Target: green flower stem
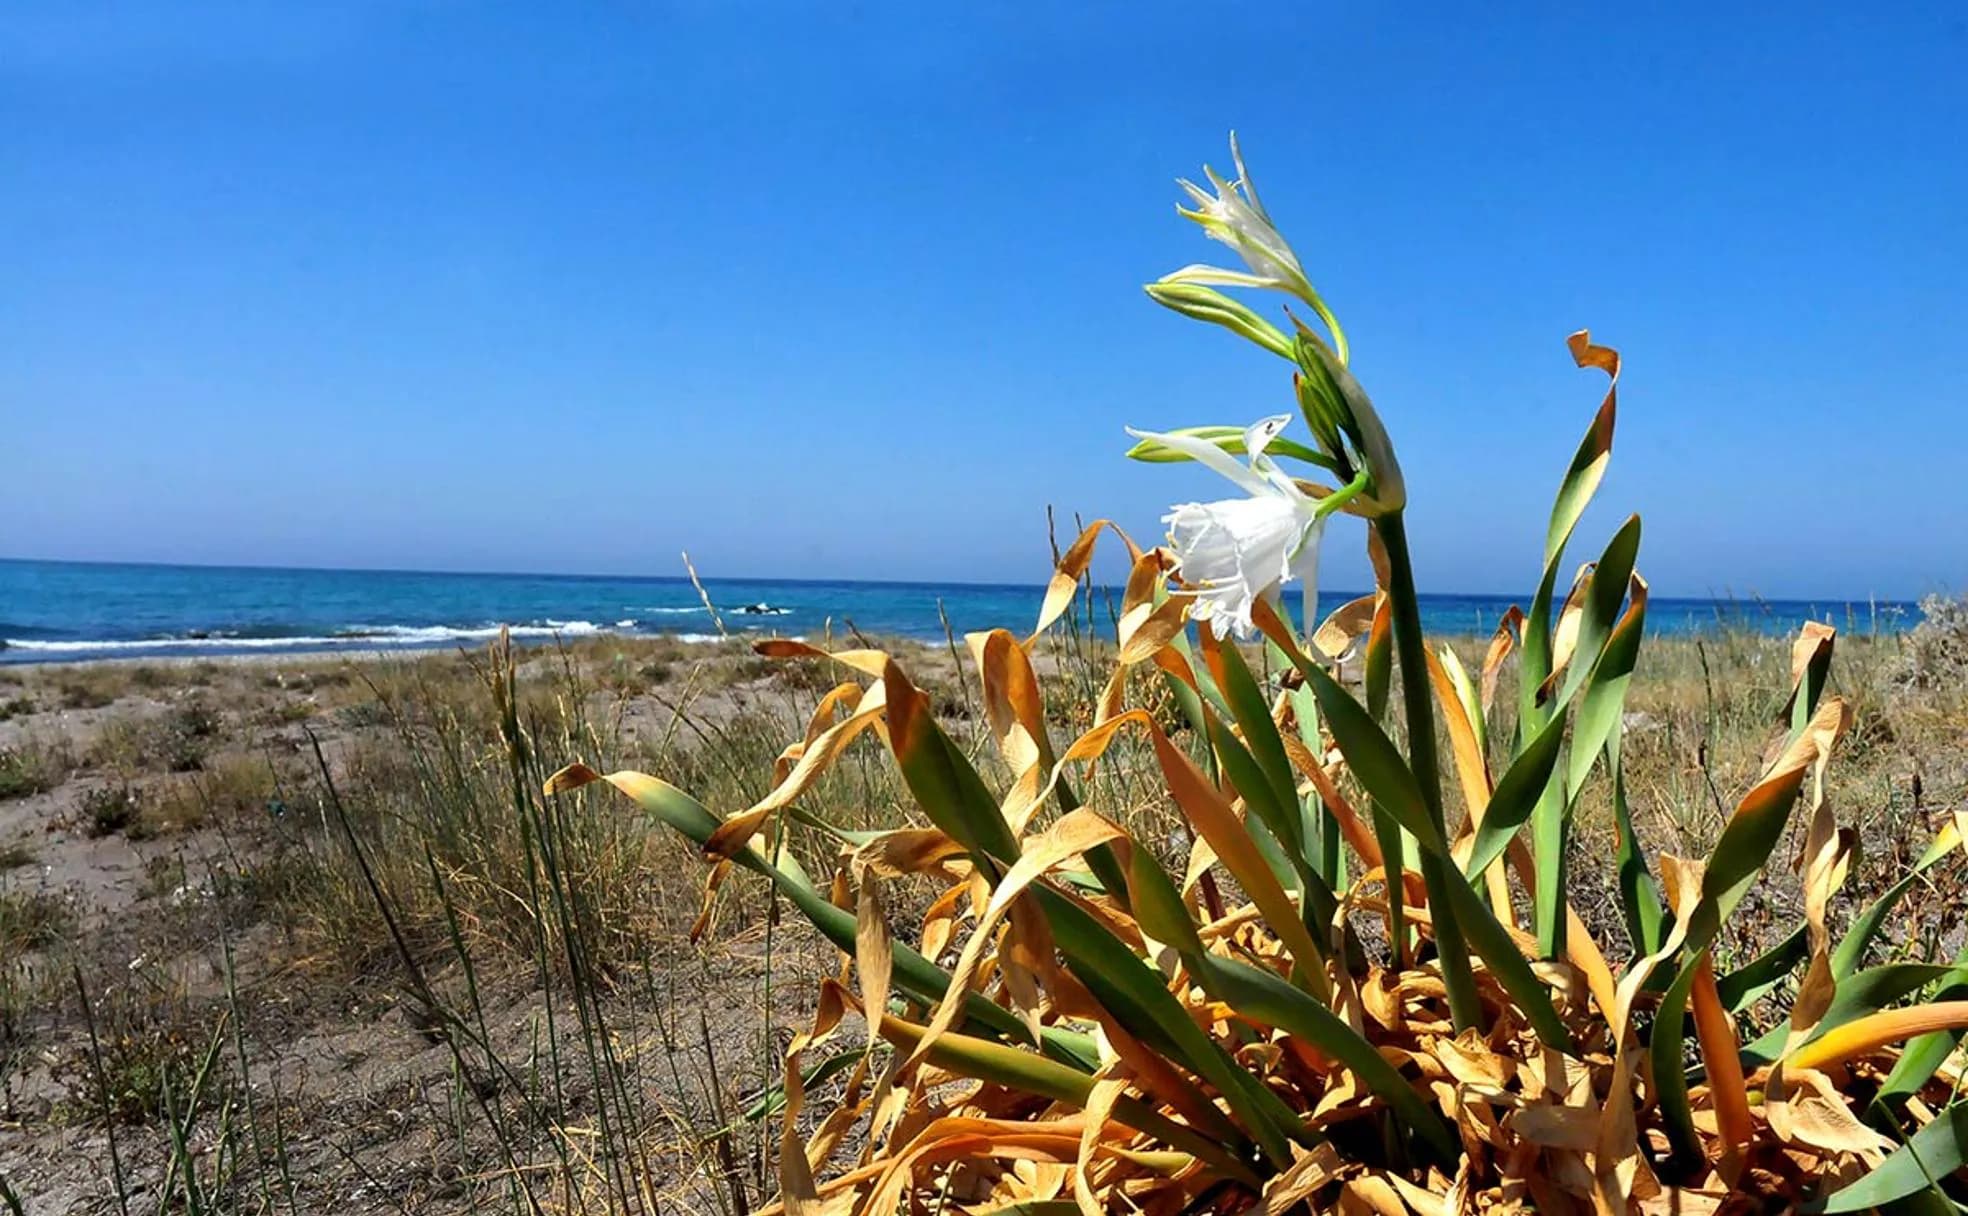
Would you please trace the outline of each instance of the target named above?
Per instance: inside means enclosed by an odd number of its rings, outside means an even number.
[[[1435,733],[1435,724],[1418,603],[1402,511],[1395,511],[1377,518],[1376,525],[1388,558],[1390,617],[1399,664],[1409,742],[1409,766],[1422,792],[1426,808],[1443,840],[1447,838]],[[1452,909],[1442,859],[1429,849],[1418,849],[1419,865],[1428,893],[1434,935],[1454,1026],[1459,1031],[1481,1025],[1482,1008],[1469,957]],[[1398,882],[1391,882],[1391,897],[1398,898]]]

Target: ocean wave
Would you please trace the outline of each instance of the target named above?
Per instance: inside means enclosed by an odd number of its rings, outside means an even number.
[[[656,606],[643,606],[631,610],[662,615],[677,615],[700,614],[706,612],[702,605],[695,606],[672,607]]]
[[[433,626],[357,625],[325,635],[248,636],[225,630],[198,631],[184,635],[134,639],[0,639],[8,650],[55,654],[159,652],[186,649],[308,649],[430,646],[463,641],[481,641],[496,638],[504,627],[516,638],[583,637],[610,631],[592,622],[548,620],[502,626]]]

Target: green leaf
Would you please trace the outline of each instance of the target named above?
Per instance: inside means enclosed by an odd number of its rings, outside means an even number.
[[[1880,1010],[1930,984],[1951,978],[1957,982],[1968,980],[1968,972],[1947,964],[1909,962],[1888,964],[1855,973],[1838,984],[1833,997],[1808,1038],[1816,1039],[1829,1030]],[[1782,1052],[1789,1038],[1789,1023],[1779,1023],[1742,1048],[1742,1059],[1747,1069],[1773,1062]]]
[[[1598,656],[1619,617],[1637,557],[1641,534],[1641,520],[1637,514],[1628,517],[1607,544],[1589,577],[1579,619],[1579,628],[1571,662],[1557,699],[1560,704],[1566,703],[1598,665]],[[1596,742],[1587,753],[1598,751]]]
[[[1506,849],[1511,839],[1530,815],[1534,806],[1548,785],[1565,737],[1563,718],[1549,722],[1534,736],[1497,783],[1476,832],[1469,863],[1464,869],[1472,880],[1483,873]]]
[[[1445,860],[1441,870],[1450,910],[1471,951],[1485,963],[1502,986],[1518,1004],[1525,1018],[1546,1045],[1569,1052],[1574,1050],[1572,1037],[1552,1006],[1549,991],[1518,948],[1513,937],[1453,862]]]
[[[991,1041],[946,1032],[931,1044],[925,1057],[938,1068],[1041,1096],[1067,1105],[1084,1107],[1090,1099],[1094,1078],[1036,1054]],[[1250,1178],[1249,1171],[1219,1144],[1190,1129],[1167,1118],[1137,1098],[1123,1095],[1114,1102],[1116,1120],[1241,1177]],[[899,1048],[912,1049],[923,1029],[895,1019],[885,1019],[884,1034],[893,1034]]]
[[[1447,851],[1441,832],[1432,820],[1419,785],[1397,747],[1368,713],[1321,668],[1308,662],[1299,667],[1313,691],[1325,721],[1354,776],[1397,823],[1440,855]]]
[[[1925,1190],[1968,1164],[1968,1104],[1958,1104],[1948,1108],[1869,1173],[1830,1195],[1823,1209],[1827,1213],[1857,1212],[1877,1208]]]
[[[1648,1047],[1659,1110],[1672,1148],[1673,1159],[1684,1167],[1703,1160],[1703,1151],[1694,1122],[1683,1059],[1686,1030],[1687,1003],[1698,971],[1699,952],[1691,952],[1690,962],[1681,969],[1660,1002],[1651,1031]]]
[[[1559,564],[1570,537],[1600,483],[1610,458],[1616,415],[1615,398],[1610,388],[1560,483],[1547,529],[1540,582],[1525,620],[1520,656],[1520,738],[1527,740],[1544,715],[1537,692],[1552,671],[1551,608]],[[1574,346],[1575,358],[1581,348]]]
[[[1622,912],[1638,954],[1648,956],[1658,952],[1664,939],[1667,912],[1635,832],[1620,759],[1620,731],[1614,731],[1606,740],[1607,765],[1612,784],[1612,803],[1617,836],[1616,851],[1617,878]]]
[[[1431,892],[1441,889],[1449,917],[1523,1010],[1528,1020],[1548,1045],[1565,1048],[1572,1040],[1551,1004],[1548,989],[1525,960],[1510,935],[1455,864],[1442,835],[1429,814],[1414,776],[1380,726],[1322,669],[1299,654],[1291,658],[1313,690],[1322,714],[1350,768],[1385,813],[1400,823],[1439,864]]]
[[[1732,1013],[1740,1013],[1792,972],[1809,954],[1808,925],[1800,924],[1788,937],[1750,962],[1718,978],[1717,989],[1722,1005]]]
[[[1302,1122],[1193,1021],[1164,983],[1163,976],[1068,898],[1037,885],[1031,891],[1037,896],[1069,970],[1134,1034],[1216,1087],[1274,1165],[1282,1166],[1291,1160],[1286,1138]]]
[[[830,942],[850,955],[855,951],[856,933],[855,915],[832,904],[794,864],[782,867],[769,862],[757,849],[749,846],[732,857],[735,863],[769,879]],[[643,778],[628,795],[649,814],[701,847],[724,821],[681,790],[653,778]],[[927,1003],[936,1004],[948,993],[950,974],[902,942],[892,944],[895,981],[899,987]],[[1029,1042],[1029,1031],[1014,1013],[974,992],[964,996],[964,1016],[1006,1038]],[[1047,1028],[1042,1046],[1049,1056],[1089,1073],[1098,1067],[1099,1055],[1088,1035]]]
[[[1809,764],[1797,764],[1768,774],[1743,798],[1725,825],[1703,874],[1701,893],[1693,911],[1684,944],[1681,969],[1658,1005],[1649,1046],[1662,1117],[1677,1160],[1685,1162],[1698,1158],[1701,1151],[1689,1107],[1681,1056],[1686,1034],[1686,1004],[1701,960],[1719,932],[1722,924],[1760,874],[1784,830]]]
[[[1252,756],[1260,766],[1268,781],[1271,800],[1278,807],[1296,806],[1297,781],[1284,744],[1271,715],[1269,701],[1249,669],[1238,647],[1233,644],[1224,644],[1217,649],[1220,686]],[[1302,854],[1303,843],[1293,815],[1293,824],[1285,829],[1273,824],[1280,842]],[[1239,785],[1239,790],[1248,798],[1252,792]]]
[[[1916,863],[1909,872],[1861,912],[1853,921],[1833,953],[1831,963],[1833,977],[1841,979],[1852,973],[1863,960],[1864,953],[1878,933],[1892,910],[1911,887],[1929,869],[1960,847],[1945,838],[1936,841]]]
[[[1018,845],[995,798],[960,750],[950,741],[929,710],[927,699],[891,662],[885,676],[888,732],[894,754],[907,786],[933,824],[966,848],[975,862],[989,874],[992,860],[1007,867],[1018,859]]]
[[[1144,933],[1173,946],[1192,973],[1208,992],[1252,1019],[1302,1037],[1352,1070],[1446,1159],[1453,1159],[1457,1144],[1451,1129],[1377,1049],[1323,1004],[1275,974],[1214,956],[1206,949],[1174,883],[1146,850],[1136,847],[1130,869],[1131,891]]]
[[[1567,815],[1598,754],[1621,729],[1625,700],[1644,632],[1645,601],[1636,603],[1609,634],[1602,635],[1601,648],[1590,668],[1576,717],[1570,763],[1566,781]],[[1570,694],[1565,694],[1556,713],[1561,715]]]

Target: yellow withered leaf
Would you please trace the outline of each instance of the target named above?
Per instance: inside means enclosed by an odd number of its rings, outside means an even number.
[[[1437,1038],[1430,1044],[1428,1050],[1447,1070],[1456,1081],[1463,1084],[1503,1087],[1515,1077],[1516,1062],[1493,1051],[1480,1030],[1472,1028],[1452,1038]]]
[[[755,653],[768,658],[821,658],[830,659],[869,676],[880,677],[890,658],[885,652],[869,649],[854,649],[831,652],[796,639],[766,639],[753,644]]]
[[[938,829],[933,828],[902,828],[880,833],[854,851],[855,862],[884,877],[896,877],[906,874],[937,872],[946,861],[966,855],[963,846]]]
[[[851,714],[861,701],[864,691],[860,684],[851,681],[838,684],[822,698],[809,718],[802,740],[787,747],[775,762],[773,780],[774,786],[782,783],[805,752],[833,725],[841,718]]]
[[[1698,961],[1689,1003],[1695,1022],[1699,1049],[1706,1071],[1722,1149],[1721,1171],[1725,1179],[1733,1180],[1741,1163],[1740,1156],[1753,1135],[1746,1083],[1740,1061],[1740,1048],[1732,1019],[1719,997],[1710,954],[1704,950]]]
[[[855,942],[856,967],[860,977],[863,1008],[878,1010],[886,1008],[892,978],[893,960],[891,937],[879,895],[880,878],[863,867],[856,875],[857,887]],[[868,1030],[868,1043],[871,1050],[880,1042],[879,1030],[871,1020]]]
[[[1109,1216],[1105,1206],[1096,1194],[1087,1174],[1102,1139],[1106,1134],[1116,1102],[1126,1091],[1127,1083],[1124,1078],[1102,1075],[1094,1082],[1091,1093],[1082,1113],[1083,1127],[1071,1174],[1074,1198],[1083,1216]]]
[[[707,871],[701,901],[700,910],[688,933],[688,940],[695,945],[710,925],[717,892],[731,871],[732,863],[727,859],[721,859]]]
[[[1846,1098],[1821,1071],[1791,1067],[1784,1070],[1783,1078],[1788,1091],[1780,1097],[1772,1095],[1764,1107],[1771,1130],[1783,1141],[1824,1152],[1857,1154],[1869,1165],[1875,1165],[1897,1145],[1856,1118]]]
[[[1634,1092],[1638,1063],[1646,1052],[1632,1032],[1634,1006],[1654,968],[1680,950],[1701,897],[1702,867],[1699,863],[1664,854],[1659,860],[1664,892],[1676,920],[1657,951],[1635,962],[1617,986],[1613,1007],[1608,1015],[1610,1036],[1615,1048],[1614,1065],[1608,1088],[1610,1094],[1625,1095]],[[1599,1216],[1625,1216],[1638,1177],[1645,1166],[1639,1149],[1636,1113],[1631,1101],[1607,1101],[1600,1113],[1594,1143],[1594,1204]]]
[[[1503,663],[1514,649],[1516,633],[1521,628],[1525,618],[1521,608],[1513,603],[1499,621],[1486,651],[1481,673],[1481,706],[1486,718],[1491,710]]]
[[[1100,519],[1087,526],[1061,557],[1049,582],[1032,636],[1035,640],[1064,614],[1074,599],[1080,581],[1089,568],[1099,534],[1103,530],[1111,530],[1128,549],[1131,564],[1141,559],[1141,550],[1126,533],[1110,520]]]
[[[1948,1001],[1880,1011],[1827,1030],[1812,1041],[1791,1052],[1784,1066],[1786,1070],[1825,1070],[1886,1046],[1928,1033],[1968,1028],[1968,1001]]]
[[[1578,571],[1552,633],[1552,672],[1540,689],[1539,700],[1547,699],[1556,688],[1558,678],[1573,659],[1582,625],[1585,603],[1594,569],[1594,563],[1586,563]]]
[[[938,1038],[947,1032],[961,1012],[965,993],[990,947],[997,924],[1027,887],[1061,864],[1097,845],[1125,839],[1125,830],[1086,807],[1067,814],[1024,844],[1019,858],[999,882],[960,955],[945,997],[939,1004],[923,1036],[910,1054],[911,1061],[925,1059]]]
[[[1009,632],[1001,629],[966,635],[965,640],[980,676],[985,712],[1001,754],[1014,774],[1021,774],[1042,762],[1041,740],[1045,733],[1043,698],[1028,653]]]
[[[958,904],[966,899],[969,887],[968,881],[951,886],[925,912],[921,937],[921,953],[932,962],[941,956],[953,934],[958,912]]]
[[[1285,1216],[1343,1175],[1346,1167],[1330,1142],[1323,1142],[1309,1150],[1295,1146],[1295,1158],[1291,1166],[1266,1181],[1261,1199],[1263,1216]]]
[[[1313,634],[1312,641],[1314,646],[1329,659],[1338,660],[1348,655],[1360,638],[1371,629],[1382,594],[1375,592],[1347,602],[1330,613]]]
[[[840,1020],[844,1007],[835,988],[823,986],[813,1023],[809,1030],[795,1036],[786,1050],[784,1076],[785,1108],[782,1115],[779,1160],[782,1205],[789,1216],[810,1216],[809,1206],[819,1198],[804,1145],[798,1135],[798,1117],[804,1105],[804,1085],[800,1061],[805,1048],[829,1037]]]
[[[847,745],[872,725],[888,709],[884,684],[875,684],[861,697],[853,713],[824,729],[803,752],[790,772],[765,798],[746,811],[729,819],[717,829],[705,843],[704,852],[713,857],[732,857],[757,834],[771,815],[789,805],[819,779]]]

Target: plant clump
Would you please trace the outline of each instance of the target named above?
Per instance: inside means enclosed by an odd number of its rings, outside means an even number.
[[[785,1054],[778,1205],[788,1213],[995,1212],[1750,1212],[1789,1206],[1857,1212],[1909,1200],[1947,1210],[1968,1196],[1957,1043],[1968,1020],[1968,954],[1950,962],[1873,958],[1881,929],[1906,891],[1963,853],[1961,820],[1940,822],[1928,852],[1849,918],[1834,902],[1857,862],[1855,835],[1826,795],[1826,770],[1854,716],[1829,687],[1836,632],[1806,624],[1791,650],[1790,691],[1757,777],[1739,790],[1708,856],[1648,855],[1636,837],[1621,761],[1625,693],[1641,652],[1648,598],[1634,515],[1566,582],[1563,559],[1612,456],[1620,357],[1578,332],[1569,353],[1608,386],[1559,485],[1529,606],[1509,613],[1477,666],[1423,636],[1404,519],[1411,499],[1386,427],[1351,370],[1346,336],[1266,211],[1238,155],[1234,181],[1211,173],[1184,213],[1241,257],[1243,270],[1191,265],[1149,286],[1157,303],[1232,332],[1285,363],[1309,445],[1283,434],[1293,417],[1136,433],[1135,459],[1204,464],[1236,488],[1234,497],[1173,507],[1167,545],[1145,549],[1102,520],[1060,558],[1033,631],[968,637],[996,763],[969,755],[931,714],[928,696],[888,653],[770,641],[761,656],[820,664],[834,681],[755,805],[721,815],[657,776],[569,765],[547,783],[552,794],[604,779],[703,849],[714,889],[735,868],[761,876],[842,950],[843,968]],[[1097,540],[1111,531],[1128,552],[1112,673],[1092,722],[1056,738],[1035,650],[1083,585]],[[814,815],[803,796],[863,736],[884,743],[923,818],[887,831],[849,831]],[[1622,941],[1596,940],[1567,900],[1574,813],[1589,788],[1611,805]],[[1720,956],[1725,926],[1792,840],[1804,923],[1755,958]],[[1324,531],[1343,515],[1362,523],[1376,589],[1319,620],[1313,592]],[[1319,322],[1281,328],[1221,287],[1282,291]],[[801,1118],[821,1047],[846,1079],[825,1112]],[[1137,836],[1142,789],[1189,827],[1174,841]],[[891,928],[897,898],[926,884],[933,896],[918,926]],[[1281,591],[1295,580],[1306,592],[1296,623]],[[1141,703],[1142,674],[1160,685],[1153,707]]]

